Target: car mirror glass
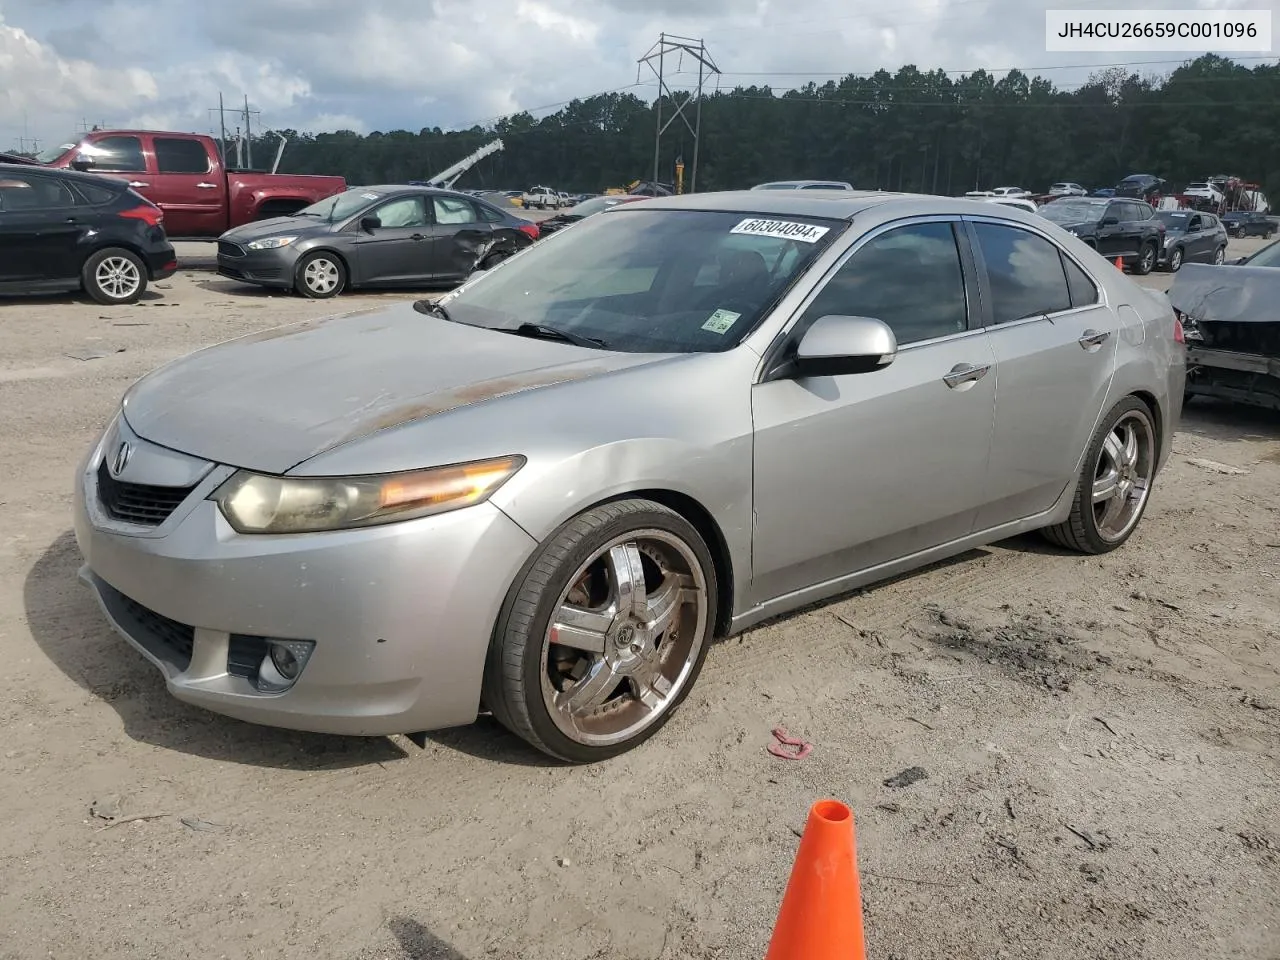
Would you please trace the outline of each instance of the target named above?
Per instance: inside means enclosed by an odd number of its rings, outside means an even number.
[[[791,376],[798,377],[837,376],[871,372],[888,366],[896,358],[897,342],[892,329],[880,319],[856,316],[826,315],[814,322],[800,339],[792,365]]]
[[[360,223],[361,229],[370,232],[381,227],[382,223],[379,217],[375,216],[366,216],[361,219]]]

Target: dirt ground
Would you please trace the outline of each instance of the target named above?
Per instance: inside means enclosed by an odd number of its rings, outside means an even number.
[[[109,629],[75,574],[79,559],[70,529],[73,468],[135,377],[194,348],[280,323],[391,302],[414,294],[351,296],[321,304],[239,286],[208,273],[210,246],[182,247],[186,269],[134,308],[104,308],[69,298],[0,302],[0,958],[529,958],[761,958],[809,804],[832,795],[856,809],[869,956],[888,958],[1280,958],[1280,419],[1209,402],[1191,406],[1136,538],[1102,559],[1063,554],[1029,535],[757,629],[715,647],[691,699],[661,735],[622,759],[583,770],[555,767],[489,722],[432,736],[424,752],[403,739],[341,739],[256,728],[173,702],[156,672]],[[776,725],[815,744],[807,760],[786,762],[764,752]],[[926,776],[905,787],[885,784],[915,766]],[[1234,242],[1232,256],[1259,245]]]

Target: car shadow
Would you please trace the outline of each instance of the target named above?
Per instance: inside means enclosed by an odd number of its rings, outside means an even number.
[[[0,307],[7,305],[73,305],[78,304],[87,308],[109,309],[119,305],[99,304],[82,292],[75,291],[53,294],[0,294]],[[152,287],[143,292],[139,298],[138,303],[148,303],[165,299],[165,295]]]
[[[388,926],[396,940],[401,951],[401,960],[467,960],[467,958],[450,944],[435,935],[422,924],[415,920],[405,917],[394,917],[389,921]]]
[[[223,296],[230,296],[247,299],[289,298],[304,299],[293,291],[281,288],[270,288],[247,284],[228,278],[211,278],[197,281],[194,285],[208,292]],[[329,302],[340,304],[352,297],[383,297],[401,299],[408,297],[421,298],[441,294],[458,285],[451,283],[397,288],[360,288],[348,291],[333,298]]]
[[[1205,397],[1199,397],[1184,407],[1178,431],[1209,439],[1223,441],[1259,440],[1266,441],[1280,440],[1280,420],[1273,411],[1250,405]]]
[[[271,768],[309,771],[355,767],[405,758],[408,754],[389,738],[329,736],[260,727],[200,710],[177,701],[168,694],[159,672],[110,628],[91,594],[76,578],[81,559],[74,535],[69,531],[59,536],[33,565],[24,582],[24,605],[29,631],[40,649],[62,672],[89,693],[107,703],[120,717],[126,735],[138,742],[210,759]]]

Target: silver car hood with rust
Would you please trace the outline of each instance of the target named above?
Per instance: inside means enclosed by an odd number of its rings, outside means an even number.
[[[170,363],[137,382],[125,396],[123,413],[131,428],[142,438],[166,447],[236,467],[280,474],[326,450],[386,430],[490,399],[621,370],[660,360],[664,355],[605,352],[472,327],[421,314],[406,303],[385,309],[294,324],[219,344]]]

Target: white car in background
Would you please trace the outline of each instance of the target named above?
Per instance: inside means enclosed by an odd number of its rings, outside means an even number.
[[[1219,189],[1209,182],[1190,182],[1182,193],[1186,196],[1200,198],[1209,200],[1215,204],[1220,204],[1225,200],[1224,195]]]
[[[994,188],[991,192],[994,196],[1001,197],[1022,197],[1031,196],[1031,192],[1023,188],[1019,187],[1006,186]]]
[[[534,186],[524,193],[521,199],[524,207],[530,209],[558,209],[562,204],[559,193],[545,186]]]
[[[1051,185],[1047,193],[1053,196],[1087,196],[1088,192],[1082,185],[1072,182],[1059,182]]]

